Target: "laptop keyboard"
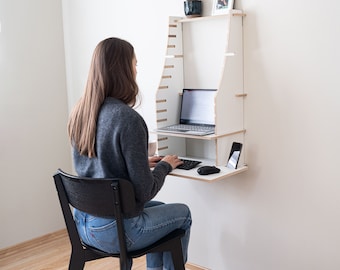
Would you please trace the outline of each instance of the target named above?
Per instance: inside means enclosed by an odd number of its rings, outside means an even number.
[[[177,130],[192,131],[203,132],[212,130],[213,128],[209,126],[192,125],[180,124],[179,125],[175,125],[167,127],[167,129],[172,130]]]
[[[181,159],[183,162],[184,163],[176,167],[179,169],[189,170],[196,167],[197,165],[201,163],[201,161],[193,160]]]

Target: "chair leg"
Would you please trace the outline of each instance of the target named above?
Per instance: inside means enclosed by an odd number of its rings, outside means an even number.
[[[176,242],[175,249],[174,247],[171,251],[172,258],[175,270],[185,270],[185,267],[183,258],[183,254],[182,249],[181,242],[180,240]]]
[[[120,270],[131,270],[131,263],[133,263],[129,261],[131,260],[127,257],[123,257],[125,256],[121,257],[120,258]]]
[[[72,251],[69,264],[69,270],[83,270],[85,263],[84,257],[82,253]]]

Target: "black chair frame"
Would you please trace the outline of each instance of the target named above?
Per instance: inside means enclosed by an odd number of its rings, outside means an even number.
[[[163,238],[151,245],[139,250],[129,251],[127,249],[124,229],[123,218],[133,212],[135,208],[135,197],[132,183],[128,180],[115,178],[113,179],[98,179],[74,176],[66,173],[59,169],[55,175],[53,176],[67,229],[72,248],[68,270],[80,270],[84,268],[85,262],[107,257],[116,257],[120,259],[120,270],[129,270],[128,260],[143,256],[148,253],[171,251],[174,266],[176,270],[185,270],[182,251],[181,239],[186,231],[179,229],[175,230]],[[117,224],[117,228],[119,239],[120,253],[108,253],[87,245],[81,241],[76,226],[70,206],[95,216],[108,217],[115,217]]]

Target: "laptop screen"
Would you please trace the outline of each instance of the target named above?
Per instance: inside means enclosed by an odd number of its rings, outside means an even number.
[[[215,125],[214,101],[216,89],[183,89],[182,102],[181,106],[180,119],[180,124],[187,124],[210,125]]]

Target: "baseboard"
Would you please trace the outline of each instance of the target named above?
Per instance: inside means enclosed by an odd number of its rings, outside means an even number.
[[[204,267],[193,264],[189,262],[185,265],[186,270],[209,270],[209,269]]]

